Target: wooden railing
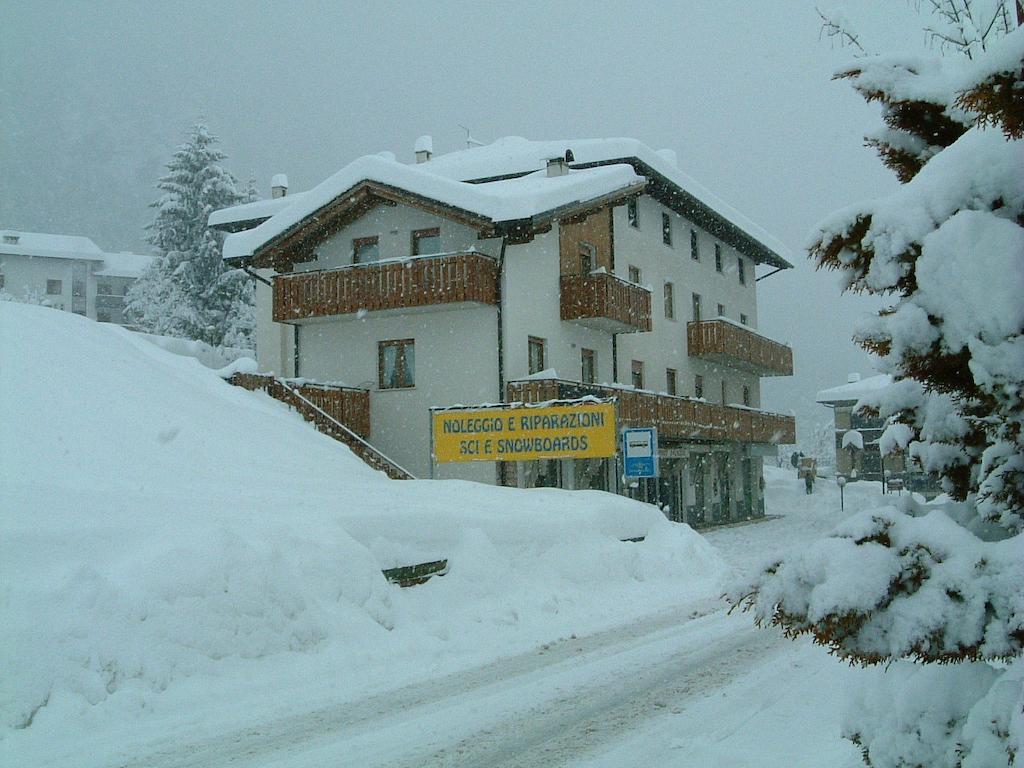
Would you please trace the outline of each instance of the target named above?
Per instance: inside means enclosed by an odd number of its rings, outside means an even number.
[[[235,373],[228,379],[229,383],[252,391],[261,390],[294,409],[322,433],[346,445],[369,466],[383,472],[392,479],[414,479],[411,474],[367,442],[364,437],[369,435],[369,394],[367,390],[337,386],[295,382],[268,375]]]
[[[555,379],[511,381],[506,389],[508,402],[534,403],[592,396],[617,399],[619,427],[657,426],[660,437],[665,438],[786,444],[795,444],[795,417],[756,410],[710,403],[702,400],[658,394],[646,391],[594,385]]]
[[[793,374],[792,348],[767,338],[747,328],[722,319],[701,320],[687,324],[688,354],[692,356],[720,363],[727,366],[751,371],[763,376],[789,376]]]
[[[290,322],[376,310],[395,309],[466,302],[497,304],[498,265],[496,261],[482,253],[463,252],[347,266],[335,269],[277,275],[273,281],[273,321]]]
[[[592,273],[585,275],[563,275],[560,279],[560,311],[562,321],[572,321],[611,332],[642,332],[651,330],[651,292],[642,287],[628,282],[609,273]]]

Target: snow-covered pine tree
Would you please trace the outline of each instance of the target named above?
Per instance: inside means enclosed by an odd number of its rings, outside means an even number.
[[[223,235],[208,228],[207,219],[212,211],[245,201],[246,196],[238,193],[236,179],[220,165],[226,156],[216,148],[217,139],[205,125],[197,123],[191,128],[187,141],[178,148],[157,186],[164,194],[150,206],[156,210],[155,220],[148,226],[148,240],[157,250],[158,256],[151,268],[134,284],[127,297],[127,309],[136,324],[152,333],[196,339],[215,346],[224,345],[251,348],[253,343],[254,315],[253,286],[243,271],[226,268],[221,259]]]
[[[878,355],[895,384],[863,404],[891,420],[887,437],[941,477],[949,495],[927,505],[911,501],[851,517],[826,540],[774,563],[729,595],[733,602],[754,610],[757,621],[781,626],[790,637],[806,634],[852,664],[886,666],[865,672],[863,688],[851,699],[843,720],[843,734],[861,747],[866,763],[877,768],[908,766],[967,768],[1024,765],[1024,293],[1024,29],[1019,28],[995,43],[971,33],[970,57],[927,60],[914,57],[874,57],[841,72],[867,99],[882,103],[886,130],[869,139],[904,184],[895,194],[846,209],[819,226],[809,252],[820,266],[842,272],[847,288],[890,297],[893,304],[858,333],[859,342]]]

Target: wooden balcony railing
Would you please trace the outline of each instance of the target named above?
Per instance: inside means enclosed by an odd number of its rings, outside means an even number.
[[[330,417],[344,425],[362,438],[368,438],[370,434],[370,406],[369,391],[365,389],[286,380],[280,380],[272,375],[236,373],[230,379],[232,384],[251,391],[260,390],[268,392],[273,397],[286,401],[290,405],[295,405],[288,396],[288,391],[293,391]],[[315,421],[315,414],[311,415],[304,413],[308,420]]]
[[[722,319],[688,322],[687,331],[689,355],[731,367],[753,372],[761,376],[789,376],[793,374],[792,348],[767,338],[747,328]]]
[[[651,296],[650,291],[608,273],[592,273],[585,275],[563,275],[560,279],[560,290],[561,320],[575,322],[612,333],[651,331]]]
[[[294,323],[312,319],[376,310],[397,309],[467,302],[474,302],[493,305],[497,303],[498,266],[496,260],[473,251],[354,265],[334,269],[276,275],[273,284],[273,321]]]
[[[796,443],[794,417],[762,411],[718,404],[684,397],[663,395],[641,390],[623,389],[554,379],[511,381],[507,388],[507,401],[533,403],[562,399],[575,399],[586,396],[617,398],[619,427],[657,426],[660,438],[787,444]]]

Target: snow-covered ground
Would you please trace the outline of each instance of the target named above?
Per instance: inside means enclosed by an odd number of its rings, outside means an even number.
[[[841,520],[837,488],[821,481],[809,498],[791,470],[767,469],[767,508],[781,518],[699,535],[645,505],[600,493],[502,489],[458,482],[388,481],[270,398],[231,387],[191,358],[176,356],[122,329],[42,308],[3,303],[0,310],[0,598],[6,670],[0,683],[0,760],[11,765],[690,765],[855,765],[857,751],[838,737],[838,692],[852,673],[820,650],[753,627],[748,615],[727,614],[719,597],[730,579],[784,548],[805,545]],[[450,574],[405,591],[386,583],[380,570],[448,556]],[[860,483],[846,487],[846,513],[878,503],[878,485]]]

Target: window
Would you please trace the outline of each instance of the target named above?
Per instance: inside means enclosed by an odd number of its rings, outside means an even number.
[[[86,289],[85,282],[84,280],[74,279],[73,284],[72,293],[73,297],[84,297]]]
[[[744,385],[742,389],[742,401],[744,406],[751,407],[751,395],[750,386]]]
[[[714,247],[715,259],[715,266],[716,272],[721,273],[723,272],[723,261],[721,245],[719,243],[715,243]]]
[[[717,317],[726,317],[725,307],[723,304],[719,303],[717,305]]]
[[[6,233],[3,237],[3,244],[18,244],[19,240],[19,235],[6,235]]]
[[[695,375],[694,384],[694,397],[700,399],[704,397],[704,389],[703,376],[698,374],[699,375]]]
[[[631,365],[631,384],[637,389],[643,389],[643,361],[632,360]]]
[[[721,383],[721,402],[724,406],[727,402],[727,383],[724,378]]]
[[[439,228],[435,228],[413,231],[412,236],[412,255],[426,255],[437,254],[441,252],[441,248]]]
[[[528,371],[530,375],[545,370],[545,340],[532,336],[528,338]]]
[[[578,247],[580,270],[580,274],[584,275],[588,275],[594,270],[595,254],[595,249],[593,245],[585,242],[579,242]]]
[[[47,295],[58,295],[62,294],[62,280],[54,280],[48,279],[46,282],[46,291]]]
[[[742,313],[740,315],[740,323],[744,325],[748,325],[748,318],[746,314]]]
[[[674,287],[672,282],[664,282],[664,311],[666,319],[674,319]]]
[[[632,197],[627,203],[627,216],[628,222],[631,227],[638,228],[639,226],[638,216],[637,199]]]
[[[700,260],[698,235],[696,229],[690,229],[690,247],[692,260],[696,261]]]
[[[695,323],[701,320],[701,296],[696,293],[692,293],[692,319]]]
[[[97,321],[103,323],[107,323],[111,322],[111,318],[110,314],[106,311],[102,310],[97,310]]]
[[[666,390],[667,394],[674,396],[677,394],[677,373],[676,369],[666,368]]]
[[[379,389],[387,389],[410,388],[415,385],[415,363],[414,340],[409,339],[389,340],[379,342],[378,347],[379,361],[378,359]]]
[[[97,284],[97,295],[114,295],[113,289],[111,287],[109,283],[101,282]]]
[[[745,264],[744,260],[742,256],[738,256],[737,259],[738,279],[740,284],[746,284],[746,275]]]
[[[594,351],[585,348],[581,350],[581,382],[591,384],[596,382],[596,355]]]
[[[0,273],[0,290],[4,289],[5,283],[5,279],[3,273]]]
[[[664,212],[661,214],[662,222],[662,236],[664,245],[672,246],[672,238],[671,219],[668,213]]]
[[[371,237],[357,238],[353,240],[353,263],[360,264],[378,261],[380,257],[379,246],[379,238],[376,236]]]
[[[639,268],[631,265],[628,268],[629,282],[639,285],[641,282],[642,274]]]

